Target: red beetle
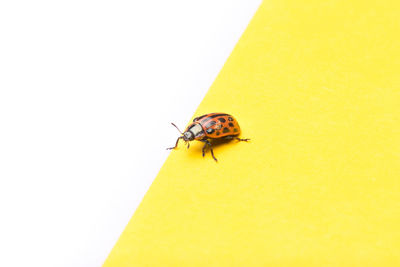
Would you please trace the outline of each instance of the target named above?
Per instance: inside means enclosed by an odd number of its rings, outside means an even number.
[[[183,139],[187,144],[188,149],[190,145],[189,141],[197,140],[205,143],[202,152],[204,158],[206,146],[210,147],[211,154],[214,160],[217,161],[216,157],[214,155],[212,147],[210,140],[216,139],[220,139],[229,140],[235,139],[239,141],[247,141],[251,139],[242,139],[237,137],[240,133],[240,127],[236,119],[232,116],[228,114],[224,113],[210,113],[195,118],[191,124],[187,127],[183,133],[179,129],[174,123],[170,123],[183,135],[178,138],[174,147],[166,148],[169,149],[175,149],[177,146],[180,139]]]

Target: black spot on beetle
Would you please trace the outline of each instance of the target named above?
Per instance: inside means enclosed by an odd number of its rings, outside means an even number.
[[[216,135],[219,136],[220,134],[219,130],[218,132],[217,130]]]
[[[234,132],[238,132],[238,129],[236,128],[233,129]]]
[[[229,124],[230,127],[234,127],[234,125],[231,121]]]
[[[210,134],[212,134],[214,131],[214,129],[210,128],[208,130],[207,128],[207,133]]]
[[[229,121],[233,121],[233,118],[231,117],[228,118]]]
[[[223,118],[218,118],[219,121],[223,123],[227,121]]]
[[[230,131],[229,128],[225,127],[223,130],[223,133],[228,133]]]

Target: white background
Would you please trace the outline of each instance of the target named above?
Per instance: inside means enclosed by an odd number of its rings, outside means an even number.
[[[257,9],[262,0],[144,1],[10,1],[0,1],[0,266],[71,266],[76,267],[101,266],[169,153],[165,148],[174,144],[178,133],[169,123],[173,121],[183,128],[199,104]]]

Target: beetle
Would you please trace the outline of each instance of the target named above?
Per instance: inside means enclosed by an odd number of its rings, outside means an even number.
[[[204,115],[194,118],[191,124],[186,128],[184,132],[181,132],[177,126],[174,123],[170,123],[182,134],[178,138],[174,147],[167,148],[167,150],[175,149],[178,146],[179,140],[183,139],[187,144],[187,148],[191,147],[189,141],[197,140],[205,143],[202,149],[202,154],[204,158],[205,154],[205,149],[209,146],[213,158],[217,163],[217,159],[214,155],[212,147],[211,140],[231,140],[235,139],[239,141],[247,141],[251,139],[243,139],[238,137],[241,132],[240,127],[236,119],[231,115],[224,113],[209,113]]]

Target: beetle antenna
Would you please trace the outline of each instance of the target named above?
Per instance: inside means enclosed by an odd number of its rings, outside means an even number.
[[[177,126],[173,123],[170,123],[180,132],[183,136],[183,134]]]

